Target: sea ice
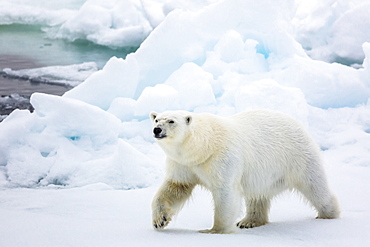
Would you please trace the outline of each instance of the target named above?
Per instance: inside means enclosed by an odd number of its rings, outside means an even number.
[[[222,115],[230,115],[243,110],[258,108],[268,108],[282,111],[296,118],[306,125],[318,141],[323,150],[335,148],[336,137],[340,136],[342,145],[348,140],[352,143],[367,143],[369,128],[365,121],[352,121],[347,128],[357,133],[353,138],[343,129],[335,131],[334,123],[346,125],[346,118],[350,116],[345,107],[356,113],[356,119],[364,119],[370,94],[369,83],[369,46],[367,42],[362,46],[365,58],[362,68],[357,69],[344,65],[314,60],[308,56],[294,37],[292,2],[282,0],[265,2],[226,0],[216,2],[200,9],[172,10],[160,25],[154,29],[138,50],[124,60],[114,57],[109,60],[102,70],[95,72],[82,83],[61,97],[38,94],[33,95],[31,101],[35,109],[33,115],[26,111],[15,111],[0,125],[1,165],[7,168],[2,170],[10,184],[29,187],[53,184],[72,186],[80,186],[101,182],[116,188],[136,188],[148,186],[155,181],[162,169],[159,163],[163,162],[163,155],[153,143],[148,113],[153,110],[160,111],[175,109],[183,109],[198,112],[204,111]],[[354,157],[365,167],[367,155],[364,148]],[[98,2],[96,9],[112,6],[111,3]],[[87,1],[87,5],[93,6],[93,1]]]
[[[32,82],[41,83],[62,85],[71,87],[75,87],[88,78],[90,75],[98,70],[97,64],[94,62],[87,62],[85,63],[72,65],[60,66],[52,66],[30,69],[13,70],[9,68],[5,68],[0,74],[4,74],[9,77],[19,78],[32,81]]]

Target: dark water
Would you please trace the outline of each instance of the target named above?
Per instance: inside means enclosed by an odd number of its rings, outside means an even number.
[[[135,51],[138,47],[129,47],[117,49],[112,49],[108,47],[97,45],[85,40],[79,40],[72,42],[66,40],[54,39],[48,38],[42,30],[42,26],[34,25],[27,25],[14,24],[10,25],[0,25],[0,72],[5,68],[11,68],[12,70],[38,68],[48,66],[80,64],[86,62],[96,62],[101,69],[109,59],[113,56],[124,58],[130,53]],[[13,79],[0,76],[0,95],[7,95],[13,93],[17,93],[21,95],[29,95],[36,91],[60,95],[64,93],[68,88],[61,86],[43,84],[32,84],[27,81]]]
[[[108,47],[97,45],[91,42],[84,40],[77,40],[72,42],[65,40],[48,38],[46,34],[42,30],[43,26],[33,25],[27,25],[13,24],[11,25],[0,25],[0,56],[5,55],[14,55],[32,60],[39,65],[44,66],[69,65],[74,64],[79,64],[85,62],[96,62],[100,68],[103,67],[107,60],[113,56],[124,58],[130,53],[135,51],[138,47],[129,47],[117,49],[112,49]]]
[[[48,38],[42,30],[42,27],[37,25],[25,25],[14,24],[10,25],[0,25],[0,72],[5,68],[11,68],[12,70],[29,69],[50,66],[80,64],[86,62],[95,62],[101,69],[109,59],[113,56],[124,58],[130,53],[135,51],[138,47],[129,47],[118,49],[112,49],[107,47],[94,44],[85,40],[79,40],[72,42],[64,40],[52,39]],[[8,114],[9,110],[25,107],[23,101],[21,106],[14,105],[8,105],[4,106],[4,98],[8,99],[10,95],[15,94],[22,96],[27,99],[33,92],[39,92],[57,95],[62,95],[71,88],[60,85],[56,85],[40,83],[34,83],[28,80],[10,78],[0,74],[0,105],[0,115]],[[8,109],[5,113],[4,108]]]
[[[0,122],[5,119],[5,115],[6,116],[16,109],[26,109],[32,111],[34,110],[29,100],[30,96],[35,92],[46,93],[56,95],[62,95],[71,88],[69,88],[63,86],[39,83],[34,83],[27,80],[12,78],[2,75],[0,75]],[[31,59],[14,55],[0,55],[0,72],[5,68],[11,68],[15,70],[42,67],[42,65]]]
[[[34,83],[27,80],[12,78],[2,75],[0,75],[0,96],[4,96],[14,94],[18,94],[29,98],[31,94],[35,92],[48,93],[48,94],[61,95],[71,88],[63,86],[55,85],[40,83]],[[44,66],[31,59],[25,57],[21,57],[14,55],[1,55],[0,58],[0,72],[5,68],[11,68],[14,70],[42,67]]]

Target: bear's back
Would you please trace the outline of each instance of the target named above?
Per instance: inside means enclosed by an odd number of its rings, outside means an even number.
[[[296,134],[300,134],[306,137],[308,133],[306,131],[303,125],[297,120],[287,115],[277,111],[270,110],[264,109],[258,110],[252,110],[239,113],[230,117],[231,122],[235,123],[239,127],[236,127],[238,131],[248,131],[250,135],[251,131],[259,133],[264,133],[264,132],[275,135],[280,135],[292,133]]]
[[[244,151],[250,159],[253,155],[253,160],[277,159],[281,161],[294,158],[296,162],[307,163],[314,156],[319,156],[319,148],[300,122],[285,114],[276,111],[268,110],[252,110],[250,111],[243,112],[230,117],[230,121],[235,123],[233,128],[235,131],[236,140],[231,140],[230,142],[244,147]],[[277,163],[272,161],[271,161],[271,163]]]

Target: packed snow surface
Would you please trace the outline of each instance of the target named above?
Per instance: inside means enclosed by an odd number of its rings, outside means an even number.
[[[362,1],[244,0],[200,1],[199,5],[192,1],[187,5],[182,1],[110,1],[88,0],[79,8],[64,9],[63,21],[52,4],[36,6],[39,11],[48,9],[44,15],[17,13],[18,19],[8,13],[9,22],[46,21],[53,27],[58,27],[55,34],[71,38],[84,38],[114,46],[118,44],[117,36],[138,41],[137,32],[146,37],[138,50],[124,59],[112,57],[103,68],[89,76],[85,81],[61,97],[37,93],[31,96],[34,113],[24,110],[16,110],[0,124],[0,207],[1,213],[0,246],[117,246],[122,244],[136,246],[190,246],[218,246],[247,244],[253,246],[370,246],[370,214],[370,50],[368,1]],[[307,128],[321,147],[330,185],[339,198],[342,209],[342,218],[334,220],[314,220],[315,214],[302,200],[288,193],[276,199],[271,212],[271,224],[234,235],[203,235],[195,232],[212,226],[212,210],[211,199],[207,191],[197,190],[193,199],[166,231],[156,232],[151,229],[150,202],[163,174],[165,155],[153,141],[148,115],[151,111],[184,110],[228,116],[244,110],[266,108],[281,111],[301,121]],[[2,1],[0,5],[14,4],[27,5],[28,0]],[[120,20],[120,13],[128,14],[137,22]],[[149,3],[154,8],[147,8],[145,18],[142,11]],[[1,7],[0,13],[11,10]],[[340,60],[344,63],[328,63]]]

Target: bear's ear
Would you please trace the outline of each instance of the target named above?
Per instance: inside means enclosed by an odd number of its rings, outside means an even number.
[[[190,124],[192,121],[192,116],[186,116],[185,119],[186,124],[189,125],[190,125]]]
[[[158,114],[158,113],[153,111],[153,112],[150,113],[150,117],[152,121],[154,121]]]

